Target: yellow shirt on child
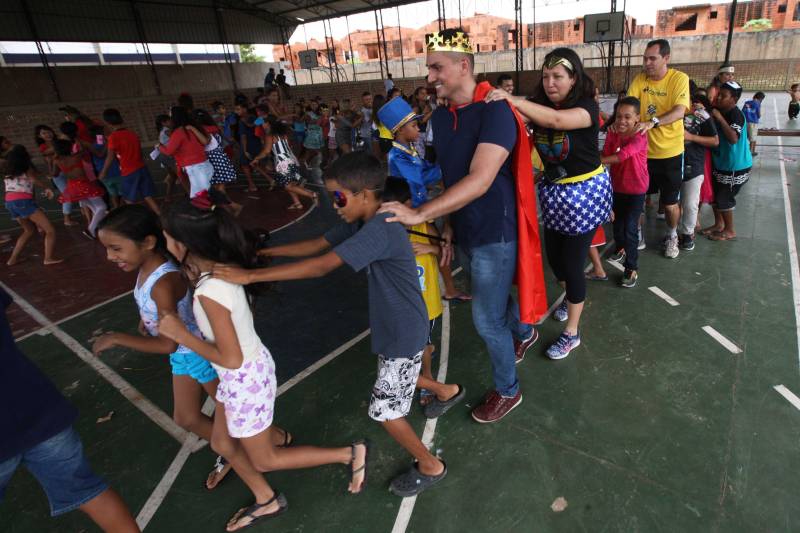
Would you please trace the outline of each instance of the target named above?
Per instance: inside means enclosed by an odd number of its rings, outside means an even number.
[[[439,282],[439,276],[438,259],[434,254],[428,253],[429,254],[416,255],[417,273],[424,301],[428,312],[429,320],[433,320],[441,315],[443,311],[441,292]],[[412,231],[428,234],[433,234],[429,223],[425,222],[411,227]],[[409,240],[413,243],[431,244],[430,239],[419,235],[409,234]]]

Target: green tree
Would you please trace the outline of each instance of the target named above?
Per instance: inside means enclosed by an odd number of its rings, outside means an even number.
[[[750,31],[764,31],[772,29],[772,23],[771,19],[765,19],[753,19],[748,21],[744,24],[743,29]]]
[[[254,45],[250,44],[239,44],[239,49],[241,60],[244,63],[264,62],[264,57],[257,55],[254,50]]]

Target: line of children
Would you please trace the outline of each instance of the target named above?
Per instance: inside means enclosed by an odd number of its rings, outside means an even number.
[[[90,239],[96,239],[96,229],[100,221],[106,216],[107,207],[103,198],[105,191],[95,180],[91,180],[87,175],[82,154],[73,152],[73,142],[63,139],[56,139],[54,143],[55,156],[53,161],[67,180],[67,185],[58,201],[65,202],[78,203],[83,208],[91,210],[91,219],[87,229],[81,232]]]
[[[289,264],[253,270],[247,270],[221,264],[213,265],[212,274],[216,278],[242,284],[320,277],[345,264],[357,271],[367,272],[372,350],[378,357],[378,374],[368,408],[369,416],[382,424],[385,430],[418,461],[411,469],[392,480],[390,490],[401,497],[415,495],[441,481],[448,474],[445,463],[430,453],[405,418],[411,409],[415,388],[423,387],[434,392],[437,399],[426,407],[429,413],[443,414],[463,398],[464,387],[438,383],[420,374],[429,328],[428,314],[420,291],[413,251],[402,225],[385,223],[391,214],[377,214],[386,177],[379,160],[365,153],[343,155],[327,169],[324,186],[332,196],[338,214],[346,223],[330,230],[324,236],[293,244],[265,249],[262,256],[314,257]]]
[[[163,154],[174,157],[177,167],[187,176],[190,187],[189,193],[190,199],[209,189],[214,172],[214,167],[209,161],[204,148],[210,143],[209,135],[201,131],[202,127],[194,121],[189,111],[180,106],[172,106],[170,113],[172,128],[167,145],[159,143],[154,146]]]
[[[304,468],[338,463],[349,466],[350,474],[348,490],[352,493],[360,493],[366,480],[369,446],[366,440],[356,440],[349,446],[326,448],[305,445],[284,447],[275,443],[273,419],[277,390],[274,360],[254,329],[250,298],[257,287],[244,287],[211,277],[212,268],[219,263],[234,265],[243,272],[257,272],[256,239],[242,229],[228,212],[200,202],[201,197],[191,201],[185,200],[170,206],[162,220],[168,251],[175,257],[194,287],[192,307],[202,338],[191,333],[181,318],[173,313],[162,314],[157,326],[160,334],[186,347],[210,362],[219,377],[211,441],[212,448],[232,464],[241,478],[244,467],[252,466],[254,476],[265,482],[258,472]],[[236,531],[258,520],[283,514],[288,506],[286,498],[266,485],[254,504],[238,511],[228,523],[228,531]]]

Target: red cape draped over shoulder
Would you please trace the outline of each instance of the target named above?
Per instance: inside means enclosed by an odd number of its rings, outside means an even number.
[[[512,171],[515,177],[518,236],[518,245],[516,279],[519,298],[520,318],[523,323],[533,324],[546,314],[548,307],[542,260],[542,249],[539,231],[536,198],[534,187],[530,142],[525,125],[515,108],[508,102],[516,121],[517,139],[512,155]],[[482,101],[493,88],[488,82],[481,82],[476,87],[473,97],[473,103]]]

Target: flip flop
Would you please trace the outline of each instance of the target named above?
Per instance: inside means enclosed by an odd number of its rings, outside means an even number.
[[[214,469],[212,471],[203,483],[204,488],[208,491],[213,491],[223,483],[230,473],[232,469],[231,465],[222,456],[218,456],[214,465]],[[223,475],[212,488],[207,485],[211,474],[218,475]]]
[[[719,232],[720,231],[716,229],[712,228],[708,228],[700,230],[699,233],[700,235],[707,236],[711,235],[711,234]]]
[[[473,299],[472,296],[464,293],[460,293],[455,296],[451,297],[443,296],[443,300],[450,302],[450,301],[454,301],[463,302],[470,301]]]
[[[596,281],[606,281],[608,280],[608,276],[599,276],[594,274],[590,274],[588,273],[584,275],[587,280]]]
[[[450,399],[443,401],[440,400],[434,396],[432,401],[423,408],[423,413],[426,418],[431,419],[437,418],[459,403],[465,398],[466,390],[460,383],[458,386],[458,392]]]
[[[251,518],[251,521],[245,525],[234,530],[225,530],[228,531],[239,531],[251,526],[262,519],[270,518],[278,516],[284,513],[288,510],[288,503],[285,497],[279,493],[275,493],[271,499],[265,503],[261,504],[255,503],[248,507],[240,509],[228,522],[228,525],[238,522],[241,518]],[[273,503],[276,500],[279,506],[278,510],[273,512],[262,515],[254,515],[258,510]]]
[[[369,461],[370,441],[367,439],[362,439],[354,442],[351,445],[351,462],[347,464],[350,475],[350,481],[352,482],[354,476],[363,470],[364,474],[357,492],[349,492],[354,495],[361,493],[367,481],[367,476],[368,472],[367,467]],[[360,467],[356,469],[353,468],[353,464],[355,460],[355,446],[359,445],[364,445],[365,449],[364,464]]]

